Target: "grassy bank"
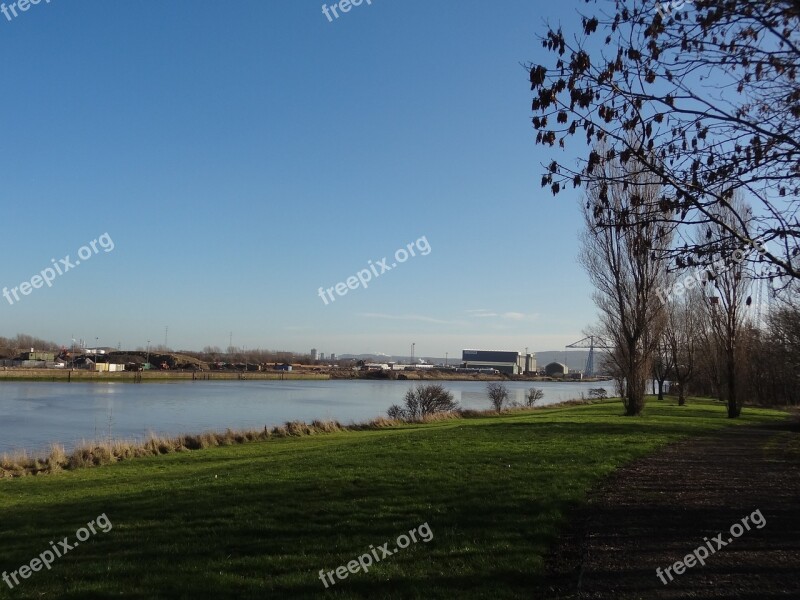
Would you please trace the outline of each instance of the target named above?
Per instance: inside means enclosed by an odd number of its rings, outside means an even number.
[[[54,562],[51,571],[35,572],[12,591],[0,581],[1,598],[395,598],[528,598],[542,568],[542,559],[569,509],[582,502],[589,488],[612,469],[673,440],[725,427],[783,418],[781,413],[747,408],[739,421],[728,420],[719,404],[693,402],[685,407],[651,401],[643,418],[623,418],[619,402],[536,410],[529,412],[298,437],[288,437],[124,461],[113,465],[0,482],[0,571],[14,571],[49,548],[50,540],[61,540],[104,512],[113,524],[111,532],[96,535]],[[367,573],[353,574],[326,590],[317,575],[320,569],[330,571],[387,542],[394,549],[396,537],[427,522],[434,537],[429,543],[416,543],[381,561]]]
[[[0,454],[0,479],[52,474],[64,471],[108,465],[123,461],[178,452],[186,452],[220,446],[228,446],[278,438],[307,436],[349,431],[373,430],[399,425],[399,421],[379,418],[365,424],[343,425],[336,421],[314,421],[310,424],[300,421],[294,421],[270,428],[250,430],[227,430],[223,432],[209,431],[194,435],[160,436],[153,434],[143,441],[114,439],[83,442],[68,454],[61,444],[52,444],[48,453],[30,454],[26,451]],[[435,415],[427,420],[438,420],[454,417],[449,415]]]

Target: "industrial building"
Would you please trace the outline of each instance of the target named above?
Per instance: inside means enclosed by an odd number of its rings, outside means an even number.
[[[545,374],[548,376],[564,376],[568,374],[568,370],[567,366],[561,363],[556,362],[552,362],[545,366]]]
[[[55,352],[43,352],[31,350],[30,352],[22,352],[20,359],[23,361],[40,361],[51,362],[55,361]]]
[[[467,368],[488,368],[495,369],[501,373],[510,375],[529,374],[535,374],[537,370],[536,355],[530,353],[526,354],[515,351],[462,350],[462,367]]]

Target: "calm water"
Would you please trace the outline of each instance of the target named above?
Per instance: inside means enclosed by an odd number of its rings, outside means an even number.
[[[80,441],[105,438],[139,439],[151,432],[169,435],[216,430],[254,428],[279,425],[291,420],[335,419],[343,423],[366,421],[385,414],[389,405],[401,403],[405,393],[416,382],[388,381],[339,380],[335,381],[220,381],[149,384],[93,383],[0,383],[0,453],[23,449],[34,451],[46,449],[50,443],[59,442],[69,448]],[[526,389],[533,386],[544,390],[544,399],[536,404],[548,404],[576,398],[593,387],[603,387],[612,395],[612,382],[594,383],[507,382],[512,398],[522,403]],[[464,408],[487,409],[490,405],[482,382],[442,382]]]

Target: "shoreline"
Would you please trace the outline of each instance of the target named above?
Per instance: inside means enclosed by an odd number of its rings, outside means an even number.
[[[610,398],[602,400],[568,400],[540,406],[508,408],[499,413],[492,409],[461,409],[451,412],[434,414],[413,420],[392,419],[380,416],[364,421],[344,424],[340,421],[315,419],[311,421],[294,420],[270,427],[266,424],[263,429],[222,429],[172,435],[159,435],[151,432],[144,438],[115,438],[84,440],[68,452],[60,442],[50,442],[49,449],[0,453],[0,482],[30,476],[48,475],[66,471],[102,466],[139,458],[181,452],[191,452],[217,446],[229,446],[282,438],[301,437],[339,433],[378,430],[406,425],[424,424],[450,420],[484,418],[533,413],[544,410],[564,408],[572,406],[611,403],[619,400]]]
[[[154,383],[174,381],[275,380],[330,380],[330,376],[319,373],[280,372],[272,371],[265,372],[211,371],[140,371],[100,372],[72,369],[9,369],[0,371],[0,383],[5,382],[82,383]]]
[[[483,382],[578,383],[597,383],[611,381],[607,378],[564,379],[539,376],[509,376],[483,374],[469,375],[428,371],[392,372],[384,376],[376,376],[367,372],[358,372],[334,371],[326,372],[299,370],[289,372],[271,371],[141,371],[101,372],[73,369],[1,368],[0,373],[0,384],[5,382],[78,383],[158,383],[180,381],[283,381],[291,380],[304,381],[350,381],[354,380],[375,381],[404,381],[435,382],[440,381]]]

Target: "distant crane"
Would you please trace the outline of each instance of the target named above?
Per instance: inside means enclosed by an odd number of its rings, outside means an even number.
[[[567,345],[566,348],[581,349],[589,348],[589,354],[587,358],[584,372],[587,377],[591,377],[595,376],[594,361],[595,348],[602,349],[607,349],[614,348],[607,341],[597,336],[592,335],[582,339],[574,343]]]

